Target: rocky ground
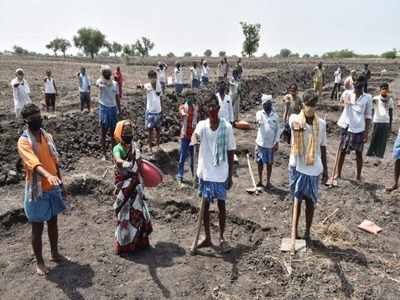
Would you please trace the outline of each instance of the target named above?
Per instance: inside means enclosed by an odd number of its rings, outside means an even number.
[[[50,265],[52,270],[48,278],[39,278],[33,274],[34,262],[29,244],[30,230],[21,208],[23,184],[19,170],[15,167],[16,153],[8,150],[14,147],[19,127],[17,123],[2,121],[0,129],[1,142],[0,211],[0,293],[4,299],[268,299],[398,299],[400,295],[400,211],[399,192],[388,194],[384,192],[384,185],[390,183],[393,171],[390,150],[399,124],[396,120],[385,159],[381,162],[369,158],[363,171],[364,183],[358,185],[354,180],[355,162],[349,157],[346,162],[340,187],[335,189],[322,188],[313,228],[313,246],[293,257],[279,251],[281,239],[290,233],[290,203],[288,195],[287,176],[288,145],[281,144],[273,171],[273,189],[258,196],[247,194],[245,190],[251,186],[245,154],[254,148],[255,131],[235,131],[239,157],[233,189],[229,192],[227,235],[233,250],[222,255],[217,249],[204,249],[196,256],[190,256],[189,251],[196,224],[199,202],[191,186],[179,190],[174,181],[176,170],[177,146],[174,134],[176,102],[171,98],[164,103],[164,125],[169,128],[163,135],[165,151],[156,154],[156,161],[165,173],[164,182],[159,188],[147,190],[154,223],[151,250],[125,258],[116,256],[112,252],[114,225],[112,206],[112,166],[110,161],[101,162],[98,158],[98,140],[94,133],[98,125],[94,115],[75,113],[72,108],[46,123],[62,152],[68,190],[68,210],[60,218],[60,245],[63,252],[74,259],[67,265]],[[289,82],[296,81],[302,89],[309,86],[309,66],[293,68],[295,72],[284,65],[278,73],[270,70],[266,75],[246,79],[244,91],[243,119],[253,122],[256,109],[260,109],[259,96],[264,91],[280,96]],[[338,141],[337,129],[334,124],[340,112],[335,102],[328,99],[329,85],[319,106],[319,113],[328,121],[328,166],[332,167]],[[385,66],[388,71],[383,78],[379,72],[384,66],[372,65],[371,93],[375,93],[380,80],[394,81],[392,87],[394,93],[400,94],[399,66]],[[140,126],[143,107],[134,92],[126,100],[127,110]],[[356,226],[364,219],[372,220],[384,229],[377,237],[358,230]],[[218,231],[217,209],[213,206],[212,231],[215,238]],[[49,254],[48,243],[44,238],[46,258]],[[280,113],[283,106],[279,102],[277,108]],[[143,138],[143,133],[138,131],[138,138]],[[347,70],[355,67],[350,63]]]

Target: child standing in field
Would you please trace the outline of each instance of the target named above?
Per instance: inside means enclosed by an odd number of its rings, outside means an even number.
[[[198,108],[196,102],[195,94],[192,92],[184,92],[184,99],[185,97],[184,104],[179,105],[179,114],[181,126],[180,139],[179,161],[177,179],[178,183],[182,186],[182,184],[184,173],[184,165],[187,157],[190,155],[190,168],[193,179],[194,177],[194,156],[193,145],[190,145],[192,134],[197,125],[198,117]]]
[[[227,92],[227,86],[225,82],[226,81],[221,81],[219,85],[217,94],[216,95],[219,102],[219,117],[224,119],[228,122],[232,124],[233,124],[234,119],[233,108],[231,98]]]
[[[258,164],[258,169],[259,181],[257,185],[258,188],[263,188],[262,179],[263,170],[265,165],[267,166],[267,182],[265,188],[268,189],[271,187],[271,181],[272,167],[274,159],[274,153],[278,150],[279,144],[279,136],[280,132],[279,123],[279,117],[273,109],[273,99],[271,95],[262,95],[262,107],[264,108],[256,113],[256,120],[258,128],[256,142],[256,161]]]
[[[157,79],[157,73],[151,69],[148,73],[148,78],[151,82],[145,85],[146,93],[146,103],[145,122],[145,126],[148,131],[148,145],[150,154],[152,154],[153,138],[153,131],[155,131],[156,139],[156,146],[158,151],[160,143],[161,114],[161,96],[162,92],[161,87]]]
[[[45,97],[46,109],[48,113],[51,109],[54,113],[55,111],[55,106],[56,98],[57,94],[58,94],[56,85],[54,80],[52,77],[52,73],[50,70],[46,71],[46,77],[44,80],[44,87]]]
[[[20,68],[16,70],[16,78],[14,78],[11,82],[11,86],[13,91],[14,105],[15,114],[17,119],[21,118],[21,112],[24,106],[32,102],[29,95],[30,95],[30,90],[28,82],[24,79],[24,73],[23,69]]]
[[[394,105],[394,102],[391,96],[389,96],[389,85],[386,83],[382,83],[380,86],[380,95],[373,98],[372,102],[373,104],[373,131],[369,148],[366,156],[374,156],[379,158],[383,158],[385,153],[387,141],[392,125]]]

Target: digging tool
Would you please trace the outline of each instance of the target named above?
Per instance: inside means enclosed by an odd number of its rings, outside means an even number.
[[[291,238],[291,255],[294,255],[296,251],[296,247],[295,249],[296,243],[296,224],[299,216],[298,212],[299,213],[298,209],[299,203],[298,199],[295,198],[294,200],[293,207],[292,227]]]
[[[256,185],[252,169],[250,160],[250,156],[248,152],[247,155],[247,160],[250,176],[253,184],[253,188],[251,189],[252,188],[245,190],[250,194],[256,193],[254,194],[258,195],[259,193],[259,192]]]
[[[204,212],[206,201],[204,198],[202,198],[201,203],[200,212],[199,210],[198,220],[195,238],[191,247],[190,252],[193,255],[197,254],[196,253],[197,247],[203,221]],[[198,144],[194,144],[193,147],[193,159],[196,164],[194,162],[194,169],[195,171],[198,163],[197,152],[196,145]]]
[[[197,247],[203,221],[204,212],[205,206],[205,201],[207,201],[207,200],[203,198],[201,202],[201,207],[199,213],[197,226],[195,238],[191,247],[190,252],[193,255],[197,254],[196,253]]]
[[[326,184],[328,186],[333,187],[331,186],[336,186],[336,184],[334,184],[334,181],[337,181],[334,178],[336,174],[337,169],[339,161],[339,157],[341,150],[341,143],[339,143],[338,149],[336,154],[335,163],[332,174],[331,178],[330,178]]]

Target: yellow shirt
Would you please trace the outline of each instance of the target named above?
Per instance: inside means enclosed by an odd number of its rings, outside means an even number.
[[[27,137],[21,136],[18,142],[18,151],[20,156],[24,163],[26,175],[26,180],[30,180],[32,178],[32,174],[38,166],[42,166],[45,170],[54,176],[58,176],[58,165],[56,161],[50,152],[48,144],[46,138],[42,135],[40,142],[37,142],[38,146],[38,155],[35,154],[32,148],[32,146]],[[42,188],[43,192],[52,191],[53,187],[46,178],[42,178]]]

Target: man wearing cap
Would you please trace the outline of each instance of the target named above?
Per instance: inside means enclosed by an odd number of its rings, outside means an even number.
[[[24,78],[24,73],[23,69],[19,68],[16,71],[16,76],[11,82],[11,86],[13,91],[14,105],[14,109],[16,117],[16,118],[20,118],[21,116],[21,112],[24,106],[27,104],[32,102],[29,95],[30,95],[30,89],[28,83]]]
[[[262,179],[263,169],[266,164],[267,167],[267,182],[265,188],[268,189],[271,187],[271,181],[272,168],[274,157],[274,152],[278,151],[280,131],[279,122],[279,118],[273,107],[273,97],[270,95],[262,95],[262,110],[259,110],[256,114],[256,121],[258,129],[256,140],[255,157],[258,167],[259,181],[256,188],[263,188]]]
[[[110,136],[114,145],[113,135],[116,124],[118,120],[118,113],[121,113],[120,100],[118,90],[118,85],[112,78],[112,71],[110,67],[106,65],[101,67],[102,77],[97,80],[96,84],[99,89],[99,101],[100,105],[99,110],[99,115],[101,130],[101,140],[103,151],[103,159],[107,158],[106,157],[106,138],[108,132]]]

